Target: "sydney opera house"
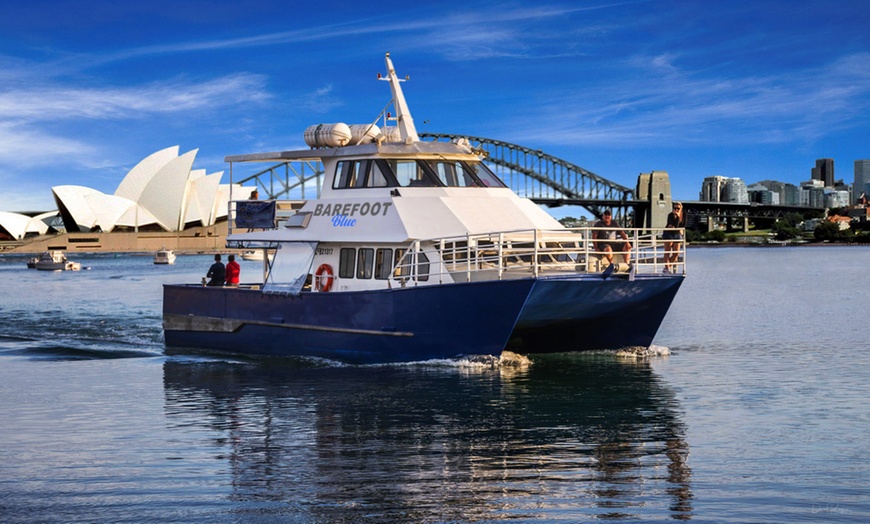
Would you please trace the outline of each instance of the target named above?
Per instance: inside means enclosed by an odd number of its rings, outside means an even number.
[[[19,240],[48,233],[58,229],[70,233],[179,233],[195,229],[201,230],[226,221],[231,190],[234,199],[244,199],[253,188],[220,183],[223,171],[207,174],[205,170],[192,169],[198,149],[179,155],[179,146],[174,146],[153,153],[141,161],[127,173],[113,194],[106,194],[91,188],[73,185],[64,185],[51,187],[58,210],[33,217],[9,212],[0,212],[0,237],[10,240]]]

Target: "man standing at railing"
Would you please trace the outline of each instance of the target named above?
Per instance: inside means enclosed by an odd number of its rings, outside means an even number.
[[[612,219],[612,213],[610,209],[604,211],[601,220],[596,221],[593,227],[593,239],[597,240],[595,243],[595,250],[603,253],[604,256],[612,265],[614,252],[622,252],[622,256],[625,263],[629,263],[630,259],[631,244],[627,235],[618,223]],[[625,241],[619,241],[618,238],[622,238]]]

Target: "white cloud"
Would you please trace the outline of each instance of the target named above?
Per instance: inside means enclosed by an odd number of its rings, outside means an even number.
[[[647,60],[631,60],[637,70],[621,78],[597,80],[595,85],[570,92],[550,92],[540,94],[541,104],[534,115],[522,117],[522,122],[509,125],[514,129],[523,129],[525,141],[556,144],[608,145],[618,147],[624,144],[669,145],[702,143],[722,145],[803,142],[813,141],[832,132],[858,125],[870,100],[870,55],[861,54],[844,57],[825,67],[790,71],[764,77],[705,77],[703,72],[680,70],[672,56],[660,55]]]
[[[29,129],[22,126],[0,122],[0,163],[6,170],[10,168],[26,168],[73,163],[85,161],[96,153],[95,148],[79,140],[63,137],[55,136],[34,128]]]
[[[257,75],[239,74],[202,82],[178,80],[151,84],[145,86],[89,88],[52,86],[10,88],[0,94],[0,121],[51,121],[83,118],[94,119],[140,118],[153,113],[165,113],[217,107],[246,102],[259,102],[269,98],[263,88],[263,78]]]

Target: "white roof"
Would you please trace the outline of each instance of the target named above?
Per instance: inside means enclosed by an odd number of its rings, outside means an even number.
[[[191,178],[188,182],[189,186],[187,191],[189,195],[188,203],[186,209],[186,215],[183,221],[183,224],[199,221],[202,226],[210,226],[215,223],[214,210],[214,205],[217,200],[220,182],[223,172],[206,175],[204,170],[201,171],[202,175],[194,178],[194,171],[191,172]]]
[[[182,219],[185,213],[188,186],[187,182],[197,150],[193,150],[173,159],[165,165],[150,178],[144,188],[138,202],[155,216],[160,224],[168,231],[180,231],[183,227]]]
[[[114,194],[134,201],[138,201],[143,191],[155,174],[168,163],[172,160],[178,157],[179,146],[172,146],[165,149],[155,152],[144,159],[131,169],[119,185]]]
[[[20,239],[24,237],[26,233],[33,232],[39,234],[45,234],[49,228],[42,219],[45,214],[34,217],[16,213],[0,211],[0,226],[16,239]]]
[[[90,229],[99,226],[102,231],[109,232],[118,226],[142,226],[156,223],[156,219],[146,210],[139,208],[137,221],[137,203],[128,199],[114,195],[107,195],[96,190],[81,186],[68,185],[52,187],[52,191],[59,206],[69,214],[79,226]]]
[[[192,150],[178,157],[179,146],[173,146],[151,154],[130,170],[112,196],[87,187],[67,185],[52,187],[56,200],[64,215],[70,216],[81,229],[89,229],[97,226],[107,232],[119,226],[132,227],[157,224],[167,231],[180,231],[187,223],[198,222],[204,226],[213,225],[219,218],[226,217],[229,194],[229,186],[219,184],[224,171],[207,175],[205,170],[193,170],[192,166],[198,150]]]
[[[381,192],[380,196],[360,197],[361,191],[346,191],[347,198],[318,199],[307,202],[300,212],[311,212],[312,215],[306,228],[295,227],[230,235],[229,240],[284,241],[377,242],[405,242],[409,240],[448,237],[497,231],[532,229],[555,229],[563,227],[558,221],[529,200],[520,198],[508,188],[400,188],[400,196],[390,196],[388,192]]]

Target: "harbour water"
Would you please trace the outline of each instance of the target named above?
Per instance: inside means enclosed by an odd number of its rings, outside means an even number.
[[[209,256],[180,256],[174,266],[153,266],[150,256],[70,254],[89,271],[49,273],[26,269],[24,257],[0,256],[0,501],[1,522],[548,522],[689,520],[699,522],[870,522],[870,403],[867,398],[870,361],[864,284],[870,249],[859,247],[722,248],[690,249],[690,273],[656,339],[657,353],[644,359],[609,353],[536,357],[530,367],[474,361],[355,367],[285,359],[244,360],[198,354],[166,354],[162,342],[160,308],[163,283],[199,282],[210,262]],[[259,272],[260,262],[243,262],[242,277]]]

